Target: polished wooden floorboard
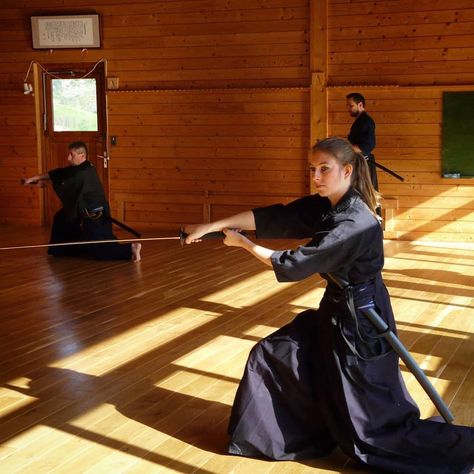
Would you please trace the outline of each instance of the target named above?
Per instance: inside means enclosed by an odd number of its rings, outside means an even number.
[[[270,462],[226,455],[226,428],[232,402],[251,345],[304,310],[316,306],[323,293],[323,282],[317,275],[299,283],[278,284],[272,272],[243,251],[223,246],[218,240],[181,248],[176,240],[144,243],[142,263],[98,261],[47,258],[44,249],[0,251],[0,472],[11,473],[260,473],[351,473],[372,472],[357,466],[338,451],[328,458],[301,462]],[[385,281],[391,294],[401,338],[448,403],[459,424],[474,425],[474,298],[474,248],[467,245],[391,242],[386,243]],[[0,226],[0,246],[47,242],[46,229]],[[436,414],[434,407],[416,381],[402,365],[403,376],[424,417]],[[289,242],[273,241],[268,246],[289,247]]]

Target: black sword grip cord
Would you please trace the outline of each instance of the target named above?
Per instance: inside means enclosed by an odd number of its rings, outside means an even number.
[[[218,238],[225,238],[225,235],[223,231],[215,231],[217,232],[212,232],[205,234],[198,239],[200,240],[204,240]],[[182,228],[179,235],[181,245],[184,245],[185,241],[185,240],[189,234],[187,234]],[[247,234],[243,231],[238,230],[234,229],[229,229],[240,233],[240,234],[245,235]]]

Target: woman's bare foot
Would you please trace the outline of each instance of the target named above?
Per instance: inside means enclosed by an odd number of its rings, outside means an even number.
[[[142,244],[140,243],[132,243],[132,261],[137,262],[139,262],[141,259],[141,255],[140,255]]]

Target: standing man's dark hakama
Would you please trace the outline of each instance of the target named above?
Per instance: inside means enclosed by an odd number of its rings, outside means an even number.
[[[252,349],[233,407],[229,428],[231,438],[229,452],[233,454],[282,460],[311,458],[325,456],[338,446],[349,456],[367,465],[390,472],[425,474],[445,474],[469,472],[469,466],[474,466],[474,428],[451,425],[419,418],[419,410],[407,391],[400,373],[398,357],[385,340],[380,338],[365,317],[357,310],[357,322],[350,316],[345,297],[338,288],[329,283],[319,309],[302,312],[290,323],[264,339]],[[311,196],[285,206],[278,205],[254,210],[258,237],[313,237],[308,244],[293,251],[275,252],[272,256],[272,265],[279,281],[296,281],[315,273],[331,273],[353,283],[355,307],[373,305],[393,331],[395,326],[388,293],[381,278],[383,263],[382,229],[355,191],[350,190],[333,210],[326,198]]]

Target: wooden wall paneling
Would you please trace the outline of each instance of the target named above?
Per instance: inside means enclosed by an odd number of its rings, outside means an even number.
[[[0,73],[0,83],[17,83],[32,56],[40,62],[70,62],[75,59],[93,61],[104,57],[108,59],[108,74],[119,78],[122,89],[151,89],[178,88],[307,86],[309,82],[308,45],[308,0],[288,1],[231,1],[227,3],[203,1],[128,3],[124,9],[121,1],[101,1],[93,7],[101,15],[102,43],[101,50],[79,51],[69,50],[31,51],[29,16],[41,9],[42,14],[57,13],[58,6],[45,1],[27,0],[15,16],[12,10],[5,10],[7,29],[0,31],[0,49],[9,56],[2,56],[10,65]],[[81,1],[71,7],[70,12],[81,11]]]
[[[109,62],[109,74],[119,78],[122,89],[152,89],[202,87],[275,86],[305,86],[309,85],[308,45],[307,32],[309,8],[307,0],[230,1],[225,3],[204,1],[162,2],[153,1],[132,3],[115,0],[104,0],[94,4],[94,9],[101,15],[102,45],[101,50],[31,50],[29,17],[33,14],[57,13],[57,8],[64,8],[64,3],[26,0],[19,9],[17,4],[1,2],[0,20],[5,27],[0,30],[1,59],[7,64],[0,73],[0,88],[9,83],[18,85],[31,59],[46,62],[96,61],[104,56]],[[83,11],[84,5],[91,2],[76,2],[67,11]]]
[[[407,15],[419,12],[424,12],[428,15],[434,12],[443,12],[447,10],[453,10],[457,11],[472,8],[472,2],[469,0],[454,0],[449,3],[448,9],[445,0],[418,0],[415,2],[408,0],[387,0],[375,3],[368,0],[364,0],[353,2],[350,0],[330,0],[330,13],[336,15],[347,15],[348,5],[352,3],[357,3],[357,13],[361,15],[394,14],[398,12]]]
[[[474,9],[472,9],[472,3],[452,4],[439,10],[432,10],[432,2],[426,9],[427,3],[417,2],[407,8],[407,4],[402,6],[400,1],[394,3],[381,6],[374,6],[380,11],[375,11],[373,7],[365,14],[364,27],[381,27],[385,26],[389,27],[410,25],[412,27],[418,25],[444,24],[454,22],[469,22],[474,21]],[[350,11],[346,8],[345,11],[338,11],[335,2],[330,2],[330,10],[336,24],[342,28],[354,27],[354,14],[362,13],[358,7],[356,12]],[[391,9],[389,15],[387,9]],[[363,7],[366,8],[366,1]],[[394,10],[398,8],[399,12]]]
[[[312,146],[319,140],[327,137],[328,112],[327,95],[326,84],[327,86],[328,46],[327,21],[327,1],[310,0],[310,63],[312,75],[311,80],[310,111],[311,111],[310,140],[310,146]],[[310,179],[310,186],[311,192],[314,192],[314,183]]]
[[[221,218],[245,210],[260,206],[268,205],[278,202],[287,203],[295,198],[291,196],[273,195],[254,195],[204,192],[200,193],[185,192],[177,193],[123,192],[116,192],[111,202],[112,209],[116,209],[116,214],[120,220],[139,223],[141,228],[150,228],[166,230],[175,232],[184,224],[192,222],[204,222]]]
[[[242,205],[247,208],[262,204],[265,198],[271,198],[271,202],[291,200],[309,191],[306,162],[309,132],[309,90],[305,88],[279,89],[185,90],[153,92],[109,92],[109,135],[117,137],[117,145],[110,147],[110,161],[112,205],[119,209],[124,204],[124,219],[132,225],[175,229],[178,223],[197,222],[214,217]]]
[[[349,13],[347,3],[330,0],[328,6],[329,48],[328,52],[330,83],[334,85],[361,84],[370,85],[391,84],[410,85],[467,84],[474,83],[474,69],[472,61],[474,44],[474,6],[471,1],[464,0],[452,2],[431,2],[385,1],[374,3],[366,1],[357,2],[357,8]]]
[[[150,25],[145,24],[120,26],[111,26],[106,22],[104,26],[104,36],[112,40],[116,38],[126,38],[136,36],[136,29],[139,25],[141,35],[149,38],[162,37],[168,38],[172,36],[179,37],[208,35],[210,30],[213,35],[220,35],[235,34],[237,31],[243,34],[250,34],[257,35],[260,33],[269,33],[293,31],[303,31],[307,26],[307,19],[305,14],[301,19],[287,18],[283,22],[281,13],[278,18],[272,18],[269,14],[263,19],[255,19],[255,17],[242,21],[238,18],[231,21],[201,23],[187,22],[185,18],[179,17],[179,23],[170,25],[156,24]],[[19,37],[24,37],[26,33],[20,32]],[[265,12],[269,10],[262,10],[259,12]]]
[[[37,173],[36,131],[34,97],[22,94],[20,90],[0,90],[0,224],[40,224],[39,195],[41,191],[20,185],[20,179]]]
[[[201,12],[220,10],[235,10],[239,11],[242,5],[247,9],[257,9],[262,8],[262,4],[251,0],[229,0],[223,5],[221,0],[194,0],[191,2],[188,0],[165,0],[161,1],[151,0],[101,0],[100,4],[104,6],[113,9],[116,13],[120,6],[127,6],[126,12],[131,14],[142,13],[166,14],[167,13],[192,11]],[[33,0],[29,0],[22,3],[30,8],[58,9],[64,7],[64,0]],[[268,0],[263,3],[271,7],[288,7],[288,2],[285,0]],[[13,0],[3,0],[2,5],[7,10],[18,8],[18,3]],[[74,7],[78,9],[90,6],[90,0],[78,0],[74,2]],[[294,0],[290,5],[300,6],[305,4],[303,0]]]

